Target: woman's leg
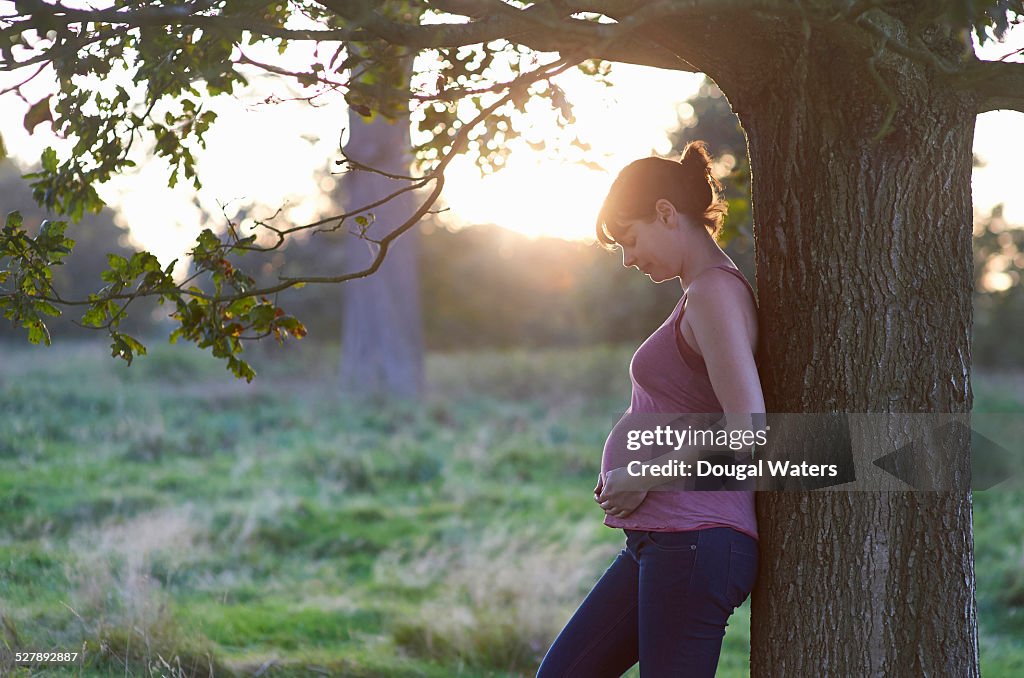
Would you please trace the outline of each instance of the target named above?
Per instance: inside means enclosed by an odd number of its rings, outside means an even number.
[[[637,602],[639,568],[627,537],[627,545],[598,581],[549,649],[537,673],[537,678],[618,678],[638,661]]]
[[[640,570],[638,621],[640,668],[642,676],[657,678],[684,676],[688,678],[712,678],[715,674],[728,617],[749,594],[756,576],[757,558],[757,541],[730,528],[714,528],[688,532],[648,533],[638,546]]]

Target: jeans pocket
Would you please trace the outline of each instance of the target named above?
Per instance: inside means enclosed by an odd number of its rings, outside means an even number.
[[[757,576],[758,555],[732,545],[729,555],[728,579],[726,599],[733,609],[741,605],[751,592]]]
[[[667,551],[695,551],[697,547],[699,536],[699,531],[666,532],[647,532],[647,539],[660,550]]]

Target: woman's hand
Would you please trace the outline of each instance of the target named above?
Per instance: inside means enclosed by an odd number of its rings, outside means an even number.
[[[603,476],[603,487],[601,477],[595,490],[595,500],[608,515],[620,518],[624,518],[631,514],[644,500],[648,494],[646,490],[635,491],[627,489],[629,477],[624,467],[611,470]]]

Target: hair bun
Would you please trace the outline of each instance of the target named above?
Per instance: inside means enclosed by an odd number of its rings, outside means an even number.
[[[714,191],[721,191],[721,185],[714,176],[712,170],[712,158],[704,141],[696,140],[688,143],[684,148],[679,163],[686,171],[694,176],[702,175]]]

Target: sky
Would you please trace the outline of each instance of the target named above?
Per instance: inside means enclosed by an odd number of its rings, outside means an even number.
[[[335,182],[328,174],[336,161],[347,115],[340,96],[314,108],[302,102],[263,103],[271,91],[286,99],[288,91],[255,77],[251,91],[207,102],[220,116],[207,136],[207,150],[197,158],[204,185],[198,195],[187,181],[170,190],[166,184],[168,172],[161,160],[146,159],[134,173],[118,177],[98,188],[101,197],[119,212],[118,221],[129,228],[134,243],[153,252],[165,266],[193,246],[195,235],[213,220],[215,229],[243,208],[251,207],[255,216],[268,216],[282,206],[295,224],[314,219],[328,209],[327,197]],[[599,201],[619,169],[634,159],[670,151],[667,135],[687,113],[686,99],[697,91],[703,75],[615,64],[608,88],[572,69],[556,79],[574,106],[576,121],[569,133],[592,145],[605,171],[598,171],[552,158],[550,151],[535,151],[523,140],[513,142],[509,163],[496,174],[482,178],[469,158],[457,159],[450,168],[443,198],[450,210],[442,216],[453,225],[493,223],[533,236],[591,239]],[[997,203],[1004,203],[1007,222],[1024,226],[1024,197],[1019,189],[1024,155],[1024,113],[997,111],[978,116],[974,150],[986,165],[975,170],[973,183],[975,208],[984,215]],[[56,138],[45,123],[30,137],[21,124],[28,105],[9,94],[0,99],[0,129],[9,154],[24,167],[37,160],[43,147],[67,148],[69,141]],[[990,43],[979,51],[980,58],[995,59],[1024,46],[1024,30],[1018,29],[1006,43]],[[551,115],[531,117],[530,141],[557,136],[554,128],[544,127]],[[51,92],[54,84],[41,77],[24,90],[30,103]],[[16,80],[9,74],[0,74],[0,91]],[[298,49],[288,57],[300,62],[309,56]],[[250,57],[264,57],[254,48]],[[508,196],[531,196],[511,201]]]

